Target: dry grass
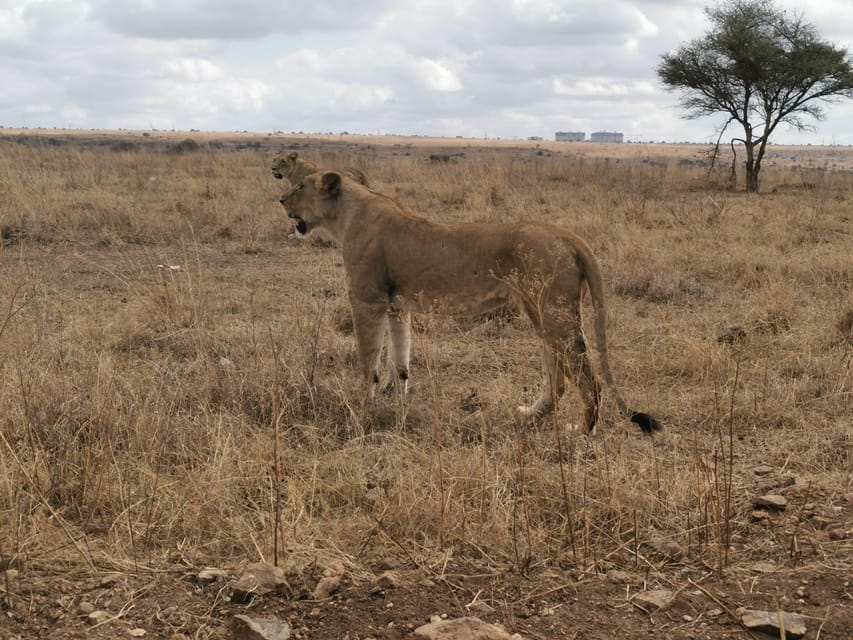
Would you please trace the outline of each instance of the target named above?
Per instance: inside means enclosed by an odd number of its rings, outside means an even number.
[[[574,229],[590,241],[604,267],[610,294],[610,353],[618,382],[633,405],[658,415],[667,429],[659,439],[644,439],[605,402],[599,436],[591,441],[566,428],[578,418],[570,395],[552,424],[522,429],[511,408],[534,395],[540,380],[538,347],[523,319],[511,316],[479,321],[421,317],[414,341],[413,393],[406,404],[392,397],[362,408],[339,255],[323,243],[295,244],[276,201],[280,189],[267,168],[279,138],[237,150],[234,140],[175,153],[174,141],[134,138],[129,145],[68,143],[52,146],[31,138],[22,144],[0,139],[0,492],[0,560],[16,556],[33,564],[132,569],[234,562],[284,553],[365,558],[398,551],[425,565],[450,553],[489,563],[597,566],[598,562],[647,565],[655,538],[677,543],[690,561],[715,567],[763,558],[796,563],[802,554],[842,559],[844,542],[803,549],[789,535],[750,520],[751,499],[759,489],[751,469],[763,463],[805,482],[810,500],[830,512],[850,486],[850,335],[839,330],[853,307],[850,249],[852,188],[849,174],[810,161],[765,169],[763,195],[752,196],[723,189],[724,177],[708,180],[695,147],[687,149],[691,163],[664,148],[629,145],[637,156],[592,157],[589,146],[473,145],[377,140],[299,140],[301,154],[329,166],[360,165],[376,187],[432,219],[483,221],[543,219]],[[717,339],[735,324],[741,328],[730,341]]]

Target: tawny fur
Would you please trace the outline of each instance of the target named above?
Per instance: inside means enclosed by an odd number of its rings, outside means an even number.
[[[274,177],[279,180],[286,179],[293,185],[297,184],[308,175],[320,170],[317,164],[299,157],[298,152],[294,151],[286,152],[282,151],[275,155],[271,169]],[[355,167],[349,167],[343,171],[351,178],[365,186],[370,185],[367,176],[362,170]]]
[[[541,416],[553,410],[554,402],[564,394],[566,377],[576,380],[584,402],[584,425],[593,433],[598,417],[601,387],[589,363],[581,327],[581,302],[584,282],[588,286],[595,311],[596,345],[603,379],[613,393],[620,411],[648,434],[661,427],[653,417],[630,410],[616,388],[607,358],[604,289],[600,266],[587,244],[578,236],[560,227],[540,222],[500,224],[453,224],[433,222],[412,214],[393,199],[372,190],[339,173],[321,170],[305,176],[280,198],[290,217],[297,221],[297,235],[305,235],[317,227],[325,228],[341,245],[362,373],[373,394],[379,379],[379,361],[386,331],[390,331],[389,357],[398,377],[408,384],[411,312],[437,311],[458,314],[479,314],[511,304],[525,311],[544,344],[545,387],[533,405],[518,407],[524,416]]]

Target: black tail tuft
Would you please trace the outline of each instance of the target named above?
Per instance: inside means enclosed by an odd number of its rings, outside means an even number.
[[[662,428],[659,422],[655,418],[648,414],[640,412],[633,412],[631,416],[630,420],[638,425],[644,434],[651,435],[656,431],[660,431]]]

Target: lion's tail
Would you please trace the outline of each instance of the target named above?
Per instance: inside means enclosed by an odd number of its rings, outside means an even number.
[[[606,310],[604,298],[604,286],[600,267],[597,260],[589,247],[582,242],[578,245],[578,253],[581,260],[583,273],[589,289],[595,313],[594,325],[596,337],[596,346],[599,357],[601,371],[603,379],[612,392],[622,415],[638,425],[643,432],[649,435],[662,428],[659,422],[652,416],[646,413],[635,411],[629,408],[619,392],[610,367],[607,352],[606,323]]]

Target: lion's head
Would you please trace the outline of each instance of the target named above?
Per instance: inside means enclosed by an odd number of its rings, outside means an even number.
[[[293,183],[298,182],[303,177],[318,170],[318,166],[313,163],[299,158],[298,153],[294,151],[288,152],[278,152],[274,158],[271,169],[274,177],[279,180],[286,179]]]
[[[292,184],[296,184],[308,175],[321,170],[316,163],[299,158],[297,151],[278,152],[273,160],[272,169],[273,176],[278,180],[286,179]],[[342,170],[348,177],[365,186],[369,186],[369,180],[364,171],[356,167],[350,167]]]
[[[306,176],[282,195],[280,201],[287,213],[288,217],[296,221],[295,230],[297,237],[306,237],[314,228],[321,227],[329,228],[327,223],[334,217],[333,207],[334,201],[340,194],[342,182],[342,177],[339,173],[332,171],[319,171]]]

